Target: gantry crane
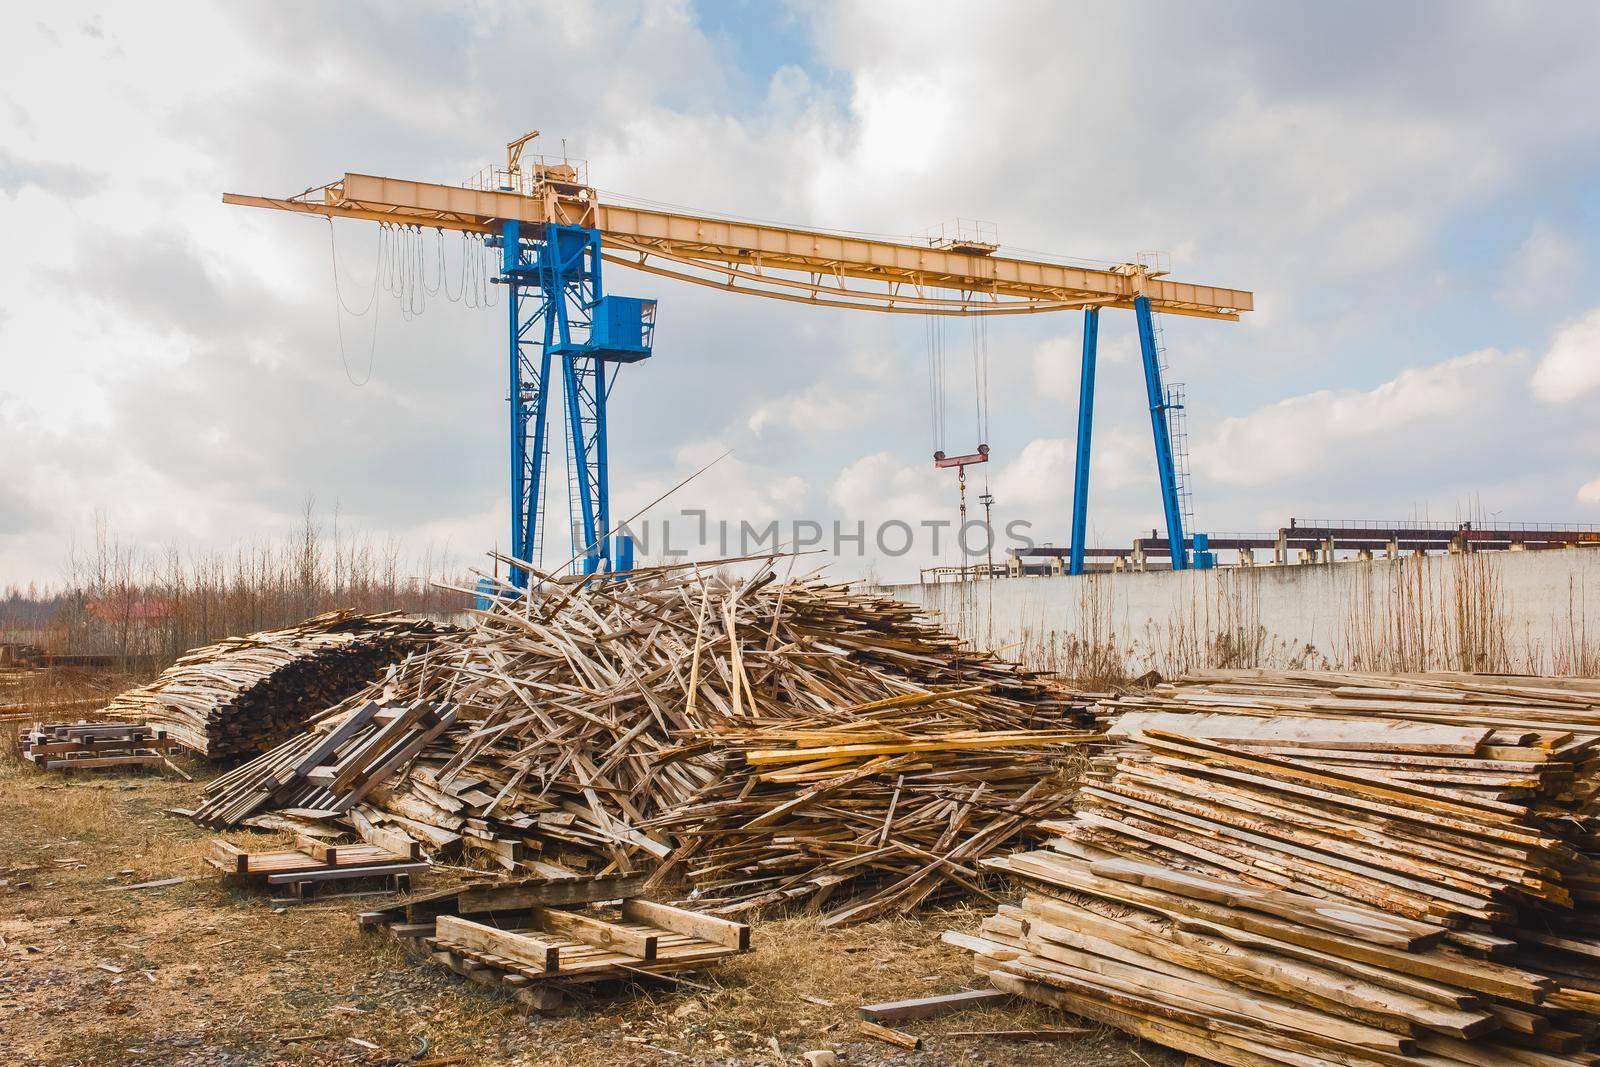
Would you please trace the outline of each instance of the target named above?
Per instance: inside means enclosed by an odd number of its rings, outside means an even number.
[[[224,203],[479,236],[500,253],[497,282],[507,287],[508,304],[512,557],[531,562],[541,534],[547,420],[553,358],[559,361],[573,474],[570,492],[582,527],[581,565],[586,573],[630,569],[632,542],[613,534],[610,511],[606,403],[617,365],[647,359],[652,351],[656,301],[608,294],[602,280],[605,263],[726,290],[824,307],[939,316],[980,316],[1084,310],[1083,347],[1070,571],[1082,574],[1099,314],[1103,308],[1133,309],[1139,332],[1165,519],[1176,569],[1189,562],[1170,428],[1171,401],[1163,384],[1152,316],[1156,312],[1232,320],[1253,307],[1250,292],[1174,281],[1137,262],[1102,269],[999,255],[999,245],[948,234],[920,244],[602,202],[578,164],[526,153],[537,132],[508,144],[506,161],[458,187],[346,172],[342,179],[284,199],[224,193]],[[511,580],[525,585],[528,574],[516,567]]]

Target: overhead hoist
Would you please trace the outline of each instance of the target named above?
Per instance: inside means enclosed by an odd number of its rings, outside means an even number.
[[[947,405],[946,365],[947,353],[943,318],[928,316],[926,338],[930,388],[930,409],[934,449],[933,464],[936,469],[955,469],[957,473],[959,524],[957,544],[966,544],[959,532],[965,530],[967,522],[967,466],[990,462],[988,398],[988,323],[980,318],[969,318],[973,383],[975,448],[970,452],[951,456],[946,449]],[[988,508],[993,502],[985,475],[983,498],[988,522]]]

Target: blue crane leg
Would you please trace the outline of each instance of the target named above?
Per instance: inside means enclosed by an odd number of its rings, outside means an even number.
[[[511,521],[510,555],[517,559],[525,558],[527,521],[526,510],[526,410],[522,402],[522,384],[521,325],[519,315],[521,301],[517,285],[507,284],[509,357],[508,386]],[[527,576],[525,569],[512,565],[509,576],[511,583],[519,588],[527,586]]]
[[[508,220],[499,239],[502,252],[500,281],[507,290],[509,436],[511,507],[510,553],[516,560],[537,560],[542,536],[542,498],[553,320],[548,291],[539,269],[536,242],[525,241],[519,223]],[[529,576],[526,568],[512,565],[508,578],[517,587],[526,587]]]
[[[1069,571],[1073,575],[1083,575],[1090,468],[1099,307],[1089,307],[1084,312],[1080,391]]]
[[[595,466],[595,498],[594,509],[596,524],[596,552],[609,558],[612,549],[609,542],[611,530],[609,499],[608,438],[607,425],[607,394],[605,378],[605,364],[597,359],[592,359],[590,380],[593,391],[593,406],[594,434],[592,459]]]
[[[536,373],[532,403],[532,432],[528,439],[525,517],[526,529],[525,539],[527,555],[521,557],[532,562],[539,562],[543,544],[543,468],[546,455],[547,412],[550,383],[550,369],[553,322],[546,306],[538,312],[543,321],[543,342],[540,346],[539,363],[536,372],[530,360],[525,364],[524,373]],[[531,319],[526,329],[531,330],[535,322]]]
[[[596,524],[594,488],[591,484],[591,457],[583,429],[582,409],[583,387],[580,381],[582,374],[577,366],[578,357],[568,354],[563,354],[563,373],[567,399],[569,438],[575,475],[583,540],[582,551],[583,566],[586,573],[593,573],[598,565],[597,553],[599,549]]]
[[[1148,297],[1135,297],[1134,305],[1140,338],[1154,442],[1168,536],[1171,545],[1173,570],[1183,570],[1188,568],[1188,553],[1178,495],[1172,446],[1168,428],[1166,396],[1154,335],[1154,330]]]

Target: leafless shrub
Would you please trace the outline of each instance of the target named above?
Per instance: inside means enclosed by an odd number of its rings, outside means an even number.
[[[103,516],[96,516],[90,543],[69,548],[65,581],[54,587],[13,587],[0,592],[0,641],[34,645],[61,654],[110,656],[148,671],[170,662],[185,650],[229,636],[289,625],[335,607],[369,612],[396,608],[441,616],[467,608],[467,597],[433,583],[470,585],[446,554],[429,546],[412,566],[403,565],[401,544],[392,538],[381,543],[340,529],[336,512],[330,538],[308,499],[299,524],[280,540],[240,542],[228,551],[186,550],[172,544],[153,551],[118,538]]]

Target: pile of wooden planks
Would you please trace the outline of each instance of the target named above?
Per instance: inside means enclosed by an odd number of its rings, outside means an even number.
[[[1451,676],[1306,678],[1208,675],[1113,702],[1115,753],[1097,767],[1072,819],[1050,821],[1048,847],[984,861],[1028,889],[1024,901],[985,920],[979,935],[946,935],[975,953],[977,968],[999,987],[1206,1058],[1229,1064],[1525,1064],[1531,1067],[1600,1062],[1591,1050],[1600,1028],[1600,855],[1600,815],[1595,809],[1600,740],[1583,705],[1594,688],[1548,680]]]
[[[456,710],[448,704],[419,701],[402,706],[362,699],[351,711],[326,722],[326,729],[306,733],[208,784],[194,818],[203,825],[218,828],[231,825],[270,802],[317,818],[349,812],[382,782],[405,767],[455,722]]]
[[[162,726],[173,740],[199,754],[215,758],[256,753],[301,730],[316,717],[373,681],[385,668],[426,643],[441,627],[395,611],[364,615],[337,610],[314,617],[294,627],[233,638],[190,651],[149,684],[122,693],[103,710],[106,716],[138,719]]]
[[[410,890],[410,875],[424,872],[429,868],[414,849],[399,854],[367,843],[342,844],[301,837],[293,848],[256,853],[248,853],[222,838],[213,838],[205,862],[227,875],[239,877],[272,888],[285,888],[294,898],[304,898],[324,885],[368,879],[381,879],[395,892]]]
[[[954,730],[926,722],[929,700],[907,699],[887,707],[844,708],[798,720],[805,728],[773,721],[719,731],[714,742],[746,769],[713,782],[696,799],[654,819],[651,828],[668,830],[679,845],[655,875],[659,884],[680,876],[695,887],[697,904],[722,914],[739,914],[778,904],[826,905],[837,887],[845,886],[847,900],[827,910],[823,925],[862,921],[888,913],[908,911],[955,889],[984,894],[975,861],[1070,806],[1070,783],[1053,760],[1059,747],[1086,740],[1082,731]]]
[[[1057,683],[967,647],[913,607],[818,580],[779,581],[767,560],[749,577],[676,566],[636,572],[627,583],[545,583],[528,594],[500,599],[465,632],[446,636],[299,736],[213,785],[200,817],[220,826],[270,813],[401,834],[435,857],[458,854],[508,874],[657,872],[657,890],[682,880],[727,915],[778,902],[826,907],[833,922],[904,910],[979,885],[978,860],[1033,832],[1038,819],[1064,811],[1069,793],[1058,787],[1076,746],[1097,738],[1089,710]],[[349,732],[370,701],[409,705],[447,701],[456,718],[406,763],[355,800],[335,787],[319,792],[285,773]]]
[[[424,894],[388,910],[362,913],[358,918],[364,928],[384,928],[393,936],[427,948],[435,961],[472,980],[506,989],[525,1008],[544,1011],[558,1006],[563,988],[582,983],[672,974],[702,968],[718,960],[750,950],[749,926],[637,896],[642,876],[615,876],[598,878],[541,877],[496,884],[477,883]]]
[[[149,765],[167,762],[164,754],[175,747],[163,731],[142,723],[114,722],[36,724],[19,737],[22,758],[41,768],[64,771]]]

